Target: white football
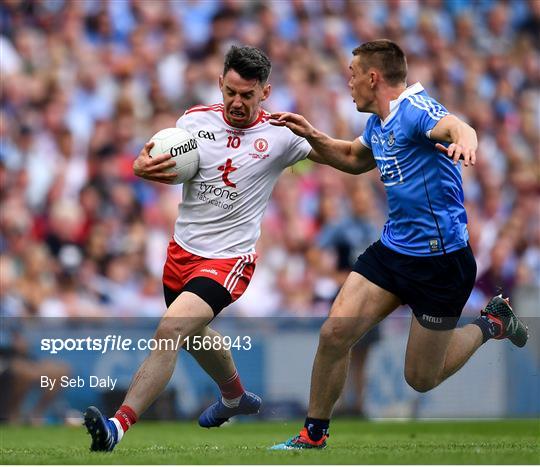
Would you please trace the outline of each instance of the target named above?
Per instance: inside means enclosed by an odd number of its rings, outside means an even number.
[[[167,170],[173,172],[177,175],[172,184],[180,184],[192,179],[197,172],[199,167],[199,155],[197,141],[191,133],[183,129],[177,128],[166,128],[156,133],[151,139],[155,144],[150,151],[150,156],[157,156],[161,154],[170,154],[177,165]]]

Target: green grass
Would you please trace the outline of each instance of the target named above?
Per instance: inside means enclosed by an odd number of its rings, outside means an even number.
[[[300,426],[299,422],[274,422],[236,423],[219,429],[207,430],[199,428],[195,423],[177,423],[141,422],[131,430],[113,453],[89,453],[89,436],[83,428],[53,426],[49,427],[0,427],[0,461],[4,464],[427,464],[540,464],[540,421],[534,420],[485,421],[367,422],[348,420],[337,420],[332,423],[329,447],[321,451],[267,451],[268,446],[286,439],[295,433]]]

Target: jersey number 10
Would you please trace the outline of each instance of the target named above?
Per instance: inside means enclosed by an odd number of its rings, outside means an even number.
[[[227,147],[231,147],[235,149],[239,147],[241,142],[240,138],[237,136],[228,136]]]

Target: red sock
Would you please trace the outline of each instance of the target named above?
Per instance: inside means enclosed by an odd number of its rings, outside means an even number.
[[[239,377],[238,372],[235,371],[234,375],[222,384],[219,384],[219,388],[224,399],[234,399],[242,396],[245,392]]]
[[[122,428],[125,433],[132,425],[136,423],[138,418],[135,412],[130,407],[126,405],[122,405],[117,411],[114,416],[119,422]]]

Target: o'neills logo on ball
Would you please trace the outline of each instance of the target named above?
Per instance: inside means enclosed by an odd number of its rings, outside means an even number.
[[[196,139],[190,139],[190,140],[181,145],[173,147],[170,148],[170,154],[173,158],[174,157],[181,155],[190,151],[197,148],[197,143]]]
[[[263,138],[258,138],[254,143],[254,147],[256,151],[261,152],[265,152],[268,148],[268,142]]]

